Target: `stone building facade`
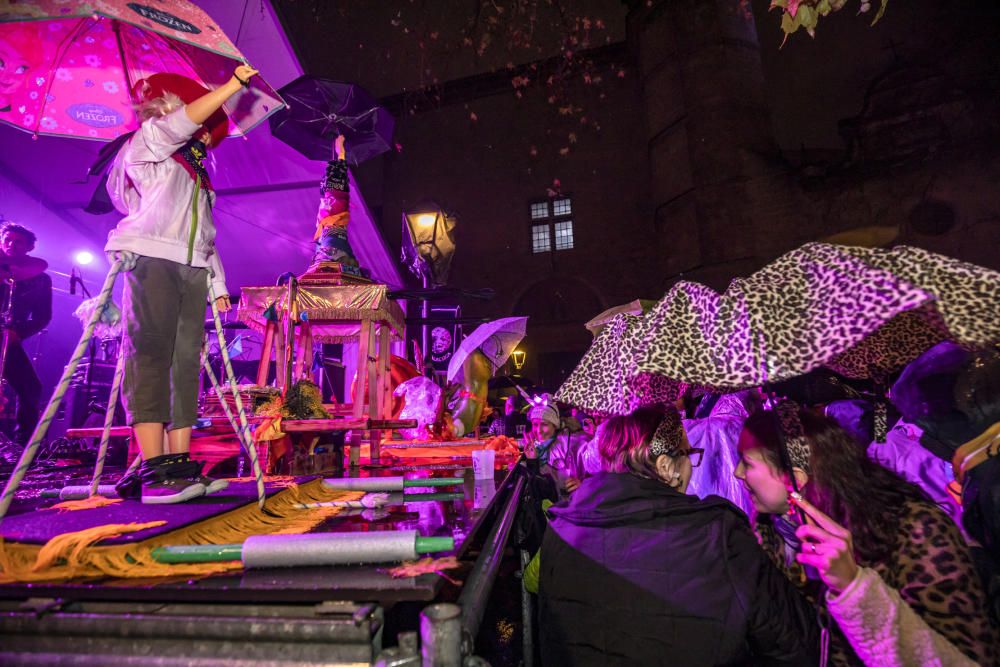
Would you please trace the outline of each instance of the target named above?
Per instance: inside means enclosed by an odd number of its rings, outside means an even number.
[[[621,40],[594,50],[593,59],[618,72],[597,89],[581,80],[571,92],[599,123],[600,130],[583,130],[564,156],[555,151],[576,121],[553,115],[544,87],[527,87],[519,99],[510,90],[511,70],[462,68],[463,75],[440,85],[440,101],[400,115],[396,137],[403,150],[362,166],[356,173],[391,245],[399,246],[402,212],[423,199],[435,199],[459,217],[451,285],[496,289],[494,301],[465,303],[463,315],[473,317],[530,316],[525,374],[554,389],[572,368],[591,340],[582,324],[603,309],[638,298],[659,298],[679,279],[696,280],[718,289],[806,241],[834,238],[873,243],[910,243],[998,269],[1000,231],[1000,56],[998,10],[987,0],[895,3],[874,29],[845,11],[825,19],[815,40],[795,34],[781,51],[776,15],[767,13],[768,2],[728,0],[635,0],[618,6]],[[572,202],[573,248],[533,253],[532,204],[567,198]],[[379,88],[358,73],[338,72],[336,62],[312,55],[306,70]],[[387,104],[403,112],[400,91],[380,90]],[[546,59],[516,67],[546,67]],[[549,197],[556,179],[560,195]]]

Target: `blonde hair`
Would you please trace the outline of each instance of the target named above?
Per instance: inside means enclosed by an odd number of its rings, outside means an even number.
[[[178,95],[168,91],[161,96],[143,102],[135,105],[136,112],[141,122],[153,118],[164,116],[184,106],[184,103]],[[147,83],[143,89],[143,93],[150,88]]]

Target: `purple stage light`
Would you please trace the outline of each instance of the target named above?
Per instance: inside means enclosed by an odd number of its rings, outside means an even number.
[[[82,250],[75,253],[73,257],[76,264],[81,266],[85,266],[90,265],[95,259],[94,254],[86,250]]]

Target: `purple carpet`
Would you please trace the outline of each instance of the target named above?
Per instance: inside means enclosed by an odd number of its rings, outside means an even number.
[[[170,505],[143,505],[139,500],[128,500],[106,507],[75,511],[62,511],[42,508],[4,518],[0,523],[0,535],[5,541],[34,544],[43,544],[58,535],[108,524],[129,523],[141,523],[162,520],[167,522],[161,526],[123,535],[117,538],[101,540],[101,545],[108,545],[138,542],[233,510],[257,501],[256,485],[252,482],[232,483],[222,492],[183,503]],[[267,496],[273,496],[285,487],[277,484],[266,484]],[[313,478],[303,478],[295,481],[303,483]]]

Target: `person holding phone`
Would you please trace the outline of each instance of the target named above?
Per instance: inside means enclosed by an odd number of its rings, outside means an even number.
[[[818,608],[820,619],[830,629],[829,664],[882,666],[995,664],[998,634],[985,613],[986,599],[964,538],[949,516],[915,486],[872,461],[835,422],[785,402],[771,411],[760,412],[748,418],[738,443],[740,461],[734,475],[743,482],[756,511],[756,528],[762,545],[775,562]]]
[[[581,434],[573,434],[564,426],[558,407],[548,394],[534,398],[528,414],[530,429],[525,431],[523,447],[526,457],[537,460],[543,472],[553,478],[559,490],[560,496],[564,497],[576,491],[584,476],[578,458],[579,449],[585,444],[586,438]]]

